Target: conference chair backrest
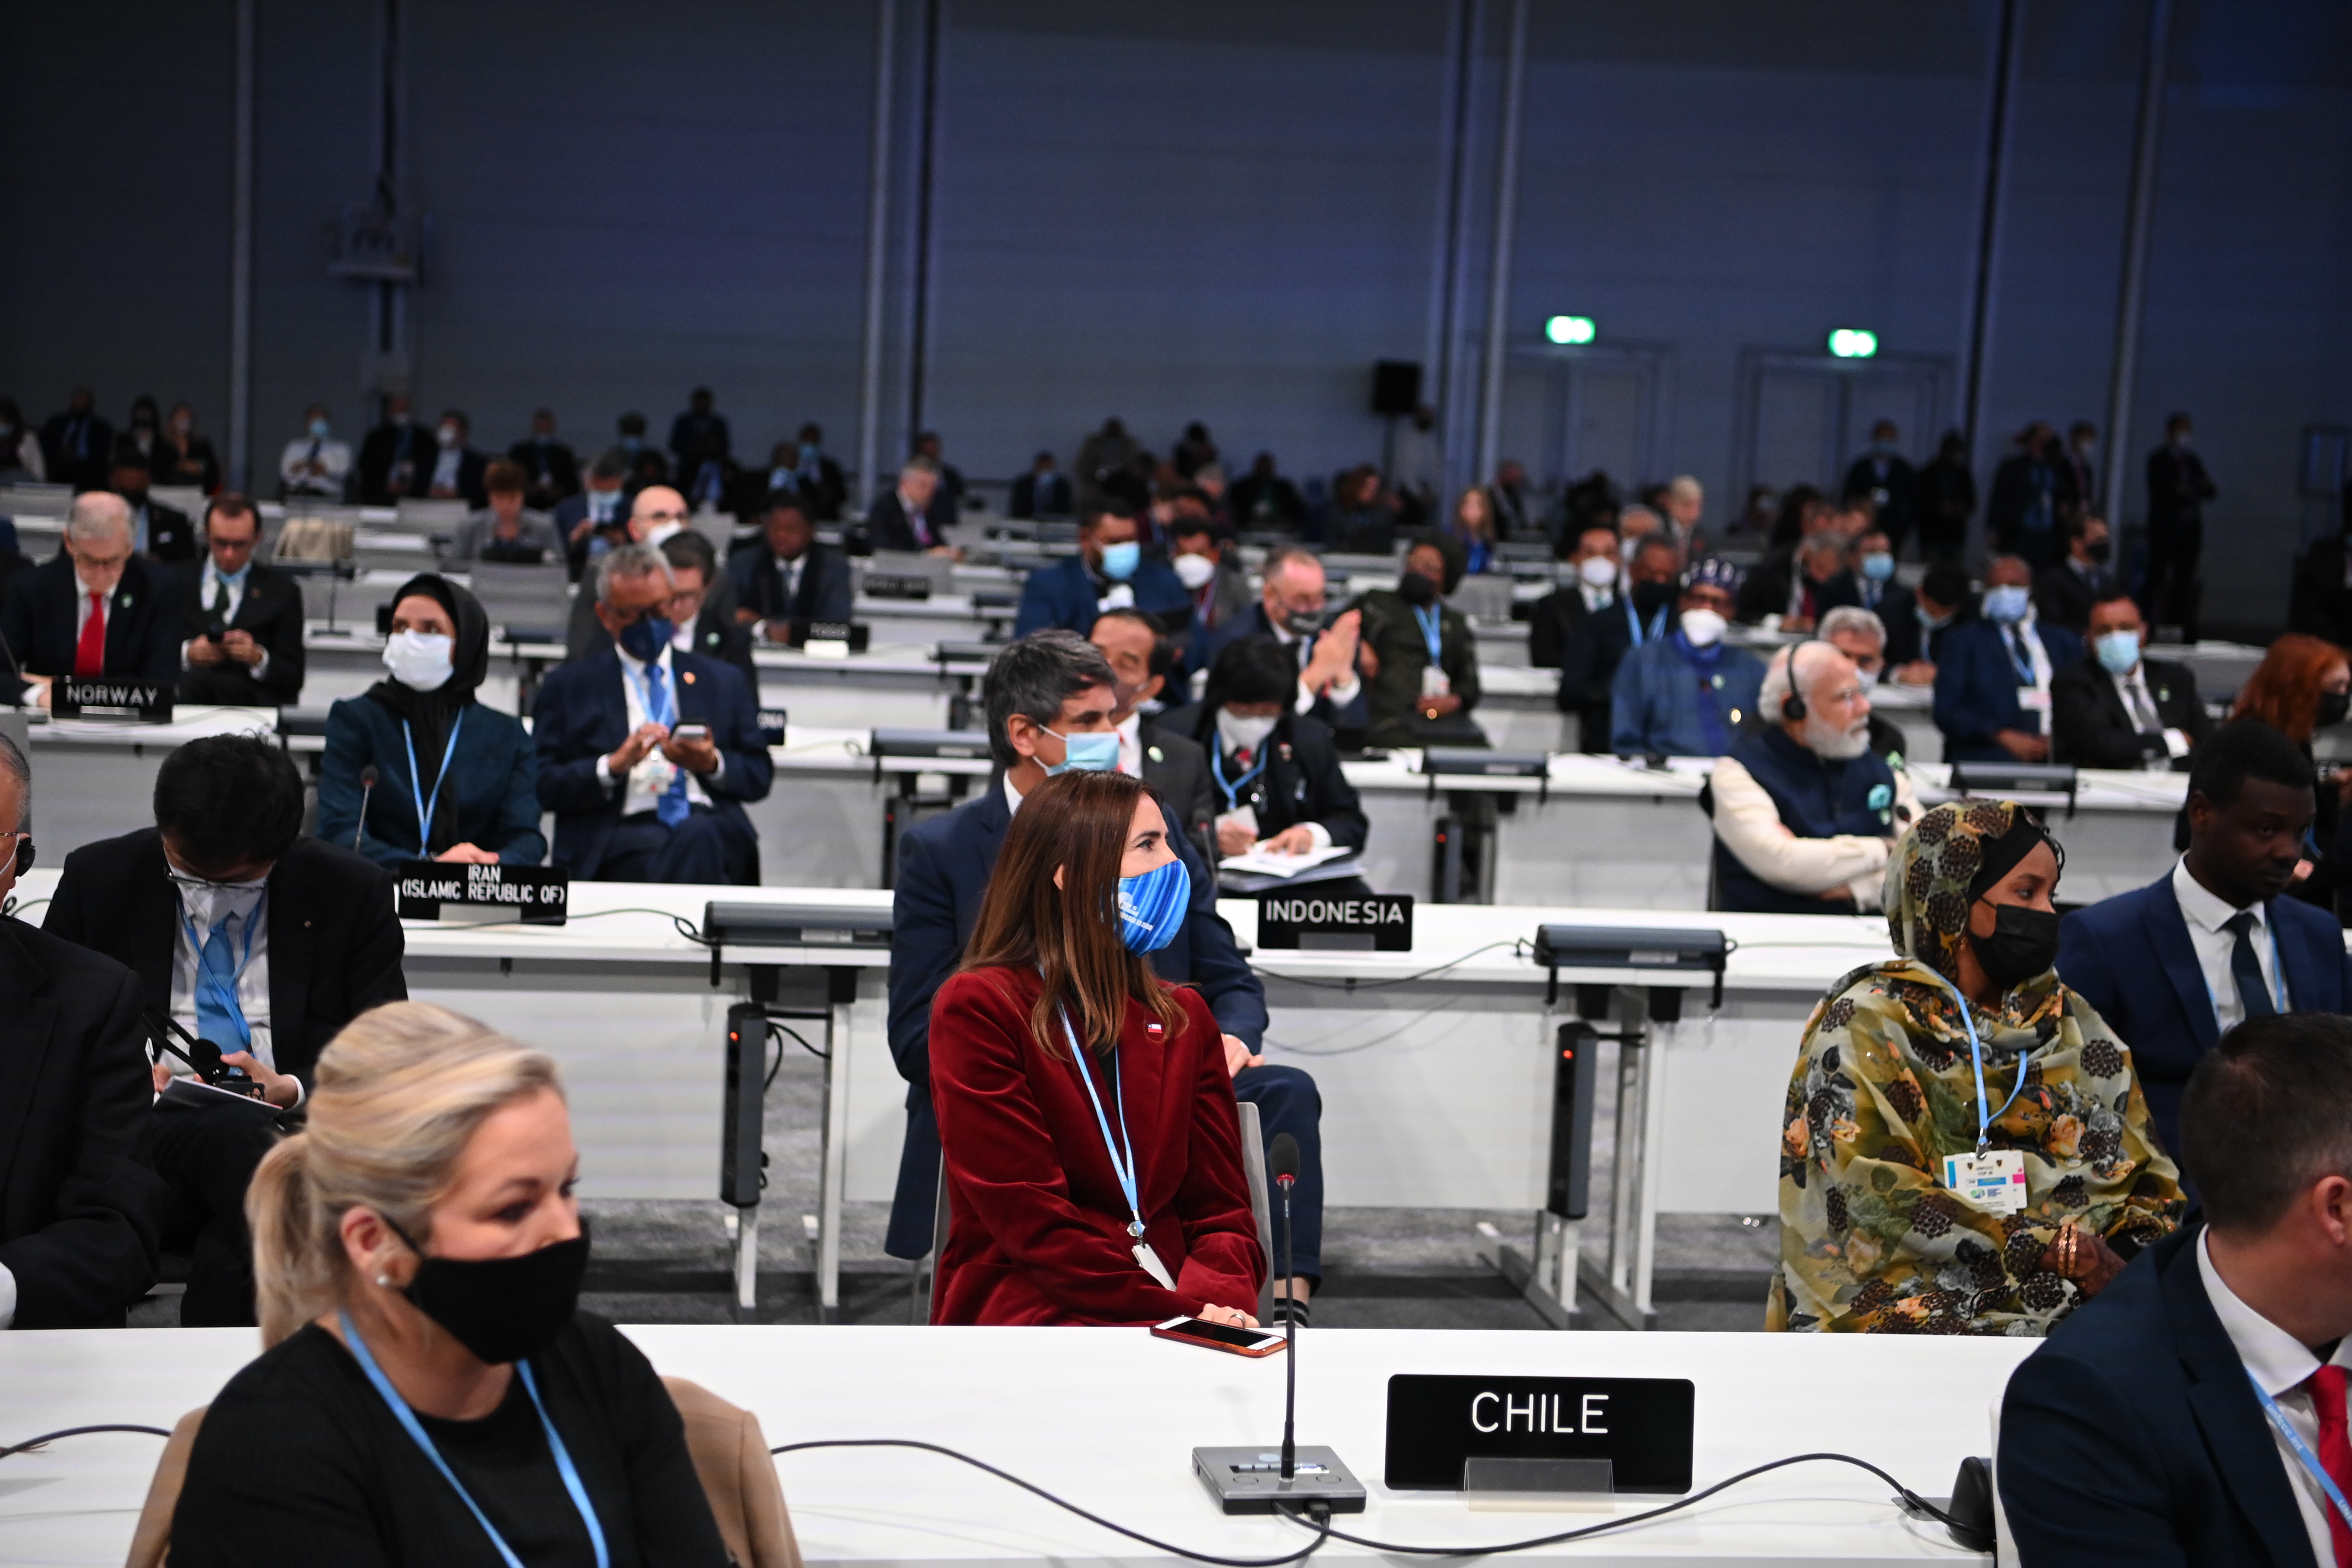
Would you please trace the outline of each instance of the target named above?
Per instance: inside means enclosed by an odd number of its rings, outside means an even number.
[[[270,556],[276,560],[344,561],[353,558],[355,531],[352,523],[314,517],[289,517],[277,534]]]
[[[953,563],[950,558],[921,553],[877,550],[871,556],[854,558],[852,563],[856,588],[863,593],[865,577],[870,574],[901,577],[920,577],[929,580],[932,595],[942,595],[953,591]]]
[[[530,629],[553,632],[560,636],[567,625],[571,611],[571,591],[565,564],[559,561],[538,564],[485,562],[467,563],[471,589],[490,625],[514,630]]]
[[[184,512],[192,518],[201,520],[207,500],[205,492],[200,486],[179,486],[153,485],[149,492],[154,503]]]
[[[1475,619],[1503,621],[1510,619],[1514,598],[1514,581],[1505,574],[1464,575],[1452,594],[1446,596],[1446,603],[1464,616]]]
[[[1273,1322],[1273,1280],[1282,1267],[1271,1220],[1270,1191],[1259,1110],[1255,1102],[1240,1101],[1238,1128],[1242,1157],[1254,1219],[1267,1267],[1260,1289],[1256,1315],[1261,1324]]]
[[[664,1376],[663,1383],[682,1418],[689,1454],[731,1560],[740,1568],[804,1568],[776,1469],[757,1417],[688,1380]],[[134,1531],[126,1568],[162,1568],[168,1557],[171,1528],[195,1437],[208,1407],[198,1407],[177,1421],[160,1457]]]
[[[402,499],[396,501],[395,510],[399,527],[403,531],[422,532],[451,532],[467,519],[471,510],[467,502],[462,500]]]

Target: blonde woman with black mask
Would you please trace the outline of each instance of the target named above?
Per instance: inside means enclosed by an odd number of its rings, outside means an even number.
[[[575,1310],[589,1244],[572,1192],[578,1170],[564,1100],[551,1058],[439,1007],[402,1002],[362,1015],[320,1056],[306,1130],[279,1143],[263,1162],[248,1194],[265,1353],[232,1379],[205,1416],[171,1530],[173,1568],[311,1564],[622,1568],[641,1564],[724,1564],[728,1559],[671,1401],[646,1359],[606,1322]]]

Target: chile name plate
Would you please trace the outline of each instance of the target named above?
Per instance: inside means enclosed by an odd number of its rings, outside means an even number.
[[[569,873],[554,868],[500,864],[483,865],[429,860],[401,861],[395,871],[398,913],[401,918],[470,923],[520,922],[561,925],[567,921]]]
[[[1464,1490],[1465,1463],[1473,1459],[1609,1461],[1615,1492],[1681,1494],[1692,1487],[1696,1385],[1687,1379],[1659,1379],[1396,1374],[1389,1382],[1384,1483],[1393,1489]]]

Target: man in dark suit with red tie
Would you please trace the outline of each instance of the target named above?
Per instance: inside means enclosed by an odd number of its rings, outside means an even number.
[[[5,611],[0,609],[0,636],[16,668],[0,672],[0,686],[11,700],[49,706],[48,683],[58,677],[100,678],[172,687],[180,670],[181,612],[168,571],[135,557],[130,508],[121,496],[94,490],[77,498],[69,512],[61,555],[32,570],[13,574]]]

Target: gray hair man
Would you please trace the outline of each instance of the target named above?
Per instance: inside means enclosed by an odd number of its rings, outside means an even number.
[[[131,510],[121,496],[92,490],[75,499],[68,511],[61,553],[16,579],[0,616],[0,635],[16,667],[0,673],[0,699],[49,708],[53,680],[68,677],[170,687],[181,673],[181,615],[167,575],[134,554]]]
[[[532,709],[541,803],[558,816],[552,862],[586,879],[750,885],[759,881],[757,839],[742,805],[766,797],[774,767],[759,731],[755,695],[737,670],[723,661],[676,647],[668,611],[677,587],[670,564],[659,550],[634,542],[610,550],[596,564],[593,612],[602,645],[551,673]]]
[[[1830,643],[1816,639],[1793,645],[1773,657],[1763,679],[1758,711],[1710,778],[1716,837],[1714,907],[1736,910],[1801,913],[1858,913],[1881,909],[1883,879],[1893,846],[1920,813],[1908,774],[1871,749],[1869,690],[1852,657]]]
[[[1293,650],[1300,664],[1300,681],[1294,710],[1335,727],[1361,729],[1366,721],[1363,685],[1358,666],[1361,615],[1352,608],[1327,620],[1328,580],[1323,563],[1312,552],[1297,545],[1282,545],[1270,552],[1263,564],[1261,599],[1251,616],[1236,618],[1203,652],[1203,663],[1211,662],[1225,644],[1243,635],[1269,635]]]

